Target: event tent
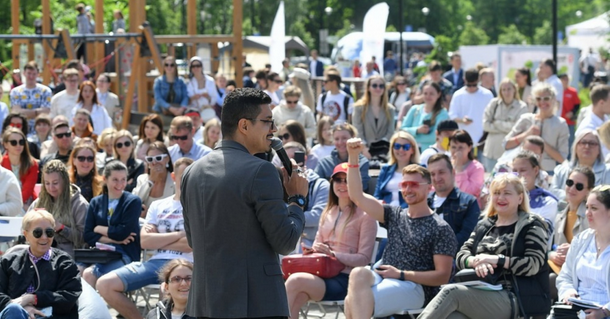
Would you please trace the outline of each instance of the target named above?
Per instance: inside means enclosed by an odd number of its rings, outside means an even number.
[[[577,47],[586,52],[592,47],[595,51],[601,47],[603,47],[610,50],[610,10],[608,12],[588,20],[572,25],[566,27],[566,33],[568,41],[568,46],[573,47]]]

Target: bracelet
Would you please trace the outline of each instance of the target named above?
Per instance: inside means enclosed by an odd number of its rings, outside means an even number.
[[[36,294],[32,295],[34,296],[34,300],[33,305],[37,305],[38,299],[37,300],[37,295]]]
[[[353,165],[351,164],[346,165],[349,167],[347,168],[359,168],[359,164],[353,164]]]
[[[402,269],[400,272],[400,278],[398,278],[402,281],[405,281],[405,277],[404,272]]]
[[[469,266],[469,264],[468,257],[466,258],[464,263],[466,268],[470,267]]]
[[[58,233],[59,233],[63,231],[65,227],[65,226],[63,223],[60,228],[55,232]]]

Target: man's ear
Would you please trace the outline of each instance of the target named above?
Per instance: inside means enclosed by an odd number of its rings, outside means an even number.
[[[249,128],[249,121],[243,118],[239,120],[238,125],[238,130],[243,133],[247,132],[247,131]]]

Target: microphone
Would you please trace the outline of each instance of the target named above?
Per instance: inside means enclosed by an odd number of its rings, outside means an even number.
[[[285,150],[284,150],[282,141],[278,138],[274,137],[270,140],[272,141],[271,146],[276,152],[288,174],[288,176],[291,176],[292,172],[292,163],[289,158]]]

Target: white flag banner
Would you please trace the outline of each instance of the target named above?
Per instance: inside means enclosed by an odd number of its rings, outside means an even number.
[[[269,57],[272,68],[271,69],[275,72],[280,72],[282,69],[282,62],[285,58],[285,24],[284,3],[285,2],[281,1],[273,23],[270,35],[271,41],[269,48]]]
[[[360,61],[364,67],[367,61],[371,61],[372,56],[375,56],[377,64],[380,70],[380,73],[383,77],[384,42],[384,38],[389,12],[389,6],[384,2],[375,5],[369,9],[364,18],[363,25],[363,37],[362,50],[360,56]]]

